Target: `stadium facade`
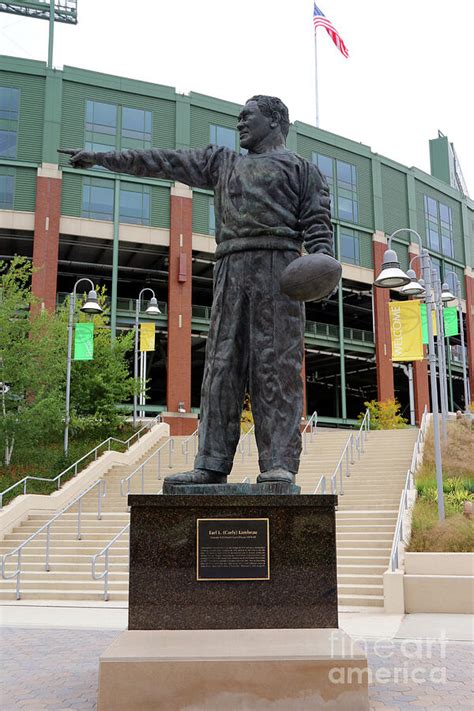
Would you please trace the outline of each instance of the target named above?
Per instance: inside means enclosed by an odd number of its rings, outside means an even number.
[[[0,65],[0,258],[7,259],[18,253],[34,261],[33,291],[48,309],[54,309],[82,276],[108,288],[112,330],[132,327],[137,296],[143,287],[154,289],[163,313],[156,318],[158,346],[146,363],[151,386],[146,412],[163,411],[175,434],[191,433],[196,426],[212,292],[212,277],[215,251],[213,193],[166,181],[112,174],[104,169],[72,170],[64,156],[58,157],[57,147],[102,150],[133,148],[198,148],[214,142],[239,150],[236,120],[240,105],[194,93],[179,95],[173,88],[69,67],[50,71],[43,62],[1,56]],[[442,277],[451,269],[461,281],[469,373],[474,370],[474,203],[451,183],[447,139],[441,137],[431,142],[433,176],[373,153],[369,147],[297,121],[289,128],[288,147],[317,164],[330,183],[336,252],[343,265],[343,279],[337,294],[319,304],[307,304],[304,372],[306,412],[318,411],[321,422],[352,424],[368,399],[398,398],[406,415],[409,409],[409,379],[412,374],[414,407],[418,421],[429,398],[427,360],[409,365],[392,363],[387,301],[402,298],[397,292],[373,288],[374,273],[379,270],[389,234],[406,226],[419,231]],[[463,407],[460,337],[451,337],[448,350],[450,404],[453,409]],[[406,232],[392,240],[404,270],[419,249]],[[445,278],[453,288],[453,276]]]

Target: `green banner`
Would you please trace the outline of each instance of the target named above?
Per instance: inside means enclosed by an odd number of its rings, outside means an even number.
[[[445,307],[443,312],[444,314],[444,328],[446,337],[454,336],[459,334],[459,329],[457,307]]]
[[[420,303],[421,315],[422,337],[422,344],[427,345],[429,341],[428,335],[427,314],[427,307],[425,303]],[[436,313],[433,309],[432,313],[433,335],[436,336],[437,334],[437,330]]]
[[[87,322],[85,323],[77,323],[75,326],[74,353],[74,360],[93,360],[94,342],[93,336],[94,326],[93,322]]]

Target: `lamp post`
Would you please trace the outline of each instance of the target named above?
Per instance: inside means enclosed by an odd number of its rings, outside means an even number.
[[[72,356],[73,326],[77,286],[83,281],[87,281],[92,287],[88,294],[86,302],[81,308],[82,313],[97,314],[102,313],[103,310],[98,303],[97,296],[95,291],[93,282],[88,278],[80,278],[74,285],[73,290],[70,296],[68,323],[68,342],[67,361],[66,384],[66,407],[64,437],[64,456],[68,455],[69,424],[70,420],[70,389]]]
[[[455,294],[458,304],[459,327],[461,344],[462,366],[463,374],[464,400],[465,412],[467,412],[470,404],[470,396],[468,384],[466,360],[466,353],[464,336],[463,320],[461,298],[461,285],[457,275],[454,271],[449,270],[445,272],[445,276],[448,274],[453,274],[455,279]]]
[[[447,441],[447,416],[449,408],[448,401],[447,374],[447,365],[445,347],[443,305],[442,290],[439,273],[433,268],[432,273],[436,307],[437,339],[438,360],[439,380],[441,407],[442,421],[443,439],[446,444]]]
[[[431,276],[431,262],[428,251],[423,246],[422,240],[418,232],[410,228],[399,228],[388,237],[387,249],[384,256],[381,272],[374,281],[375,286],[383,288],[398,288],[408,285],[412,280],[408,275],[401,271],[396,252],[391,249],[392,237],[401,232],[408,232],[416,236],[419,244],[422,275],[425,284],[427,311],[428,343],[428,359],[430,366],[430,383],[434,439],[435,464],[438,498],[438,513],[440,521],[445,518],[440,437],[438,415],[438,394],[436,380],[436,359],[432,320],[432,313],[434,305]]]
[[[145,313],[151,315],[156,315],[161,314],[154,291],[150,288],[143,288],[140,292],[136,300],[135,321],[135,338],[134,361],[134,368],[135,388],[133,402],[133,425],[136,426],[137,416],[137,399],[136,384],[138,377],[138,355],[139,323],[139,318],[142,296],[146,291],[150,291],[152,295]],[[140,390],[141,388],[141,380],[140,382]]]

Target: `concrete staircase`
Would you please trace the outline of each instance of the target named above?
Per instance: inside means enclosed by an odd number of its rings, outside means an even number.
[[[400,497],[417,433],[414,429],[385,432],[371,432],[361,459],[352,466],[350,477],[344,480],[345,494],[339,497],[337,521],[338,582],[340,606],[383,606],[383,573],[387,568]],[[44,570],[46,534],[41,534],[23,549],[22,557],[21,596],[23,600],[100,600],[103,596],[103,581],[93,581],[91,575],[91,558],[128,524],[129,516],[126,497],[120,495],[120,480],[134,470],[141,462],[131,466],[114,466],[106,475],[107,495],[103,500],[101,521],[97,519],[97,492],[93,491],[83,499],[82,510],[81,540],[77,540],[77,514],[74,509],[64,514],[51,528],[50,572]],[[318,428],[313,440],[307,439],[307,453],[302,455],[298,481],[304,493],[312,493],[322,475],[331,476],[350,432],[346,430]],[[128,531],[110,548],[109,600],[126,601],[128,594]],[[49,517],[43,514],[33,514],[0,543],[0,556],[12,550],[45,523]],[[230,481],[240,481],[247,476],[254,482],[258,469],[255,443],[252,437],[250,454],[243,461],[240,452],[236,455]],[[168,467],[167,453],[162,451],[161,476],[188,469],[192,466],[192,453],[187,464],[181,451],[182,438],[176,437],[172,468]],[[144,465],[145,493],[158,493],[162,483],[157,477],[156,456]],[[0,580],[0,599],[15,599],[15,581]],[[137,474],[131,482],[131,493],[141,492],[141,475]],[[7,575],[15,570],[16,559],[15,555],[6,566]],[[104,567],[98,562],[97,573],[101,573]]]

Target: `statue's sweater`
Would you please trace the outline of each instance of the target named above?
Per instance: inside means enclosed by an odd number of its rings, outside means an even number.
[[[333,240],[328,187],[317,166],[285,148],[263,153],[242,155],[227,148],[210,145],[204,149],[178,150],[151,149],[104,153],[95,153],[96,163],[117,172],[179,181],[193,187],[213,190],[215,195],[216,257],[220,258],[229,253],[254,249],[272,249],[301,251],[303,241],[308,253],[321,252],[333,255]]]

